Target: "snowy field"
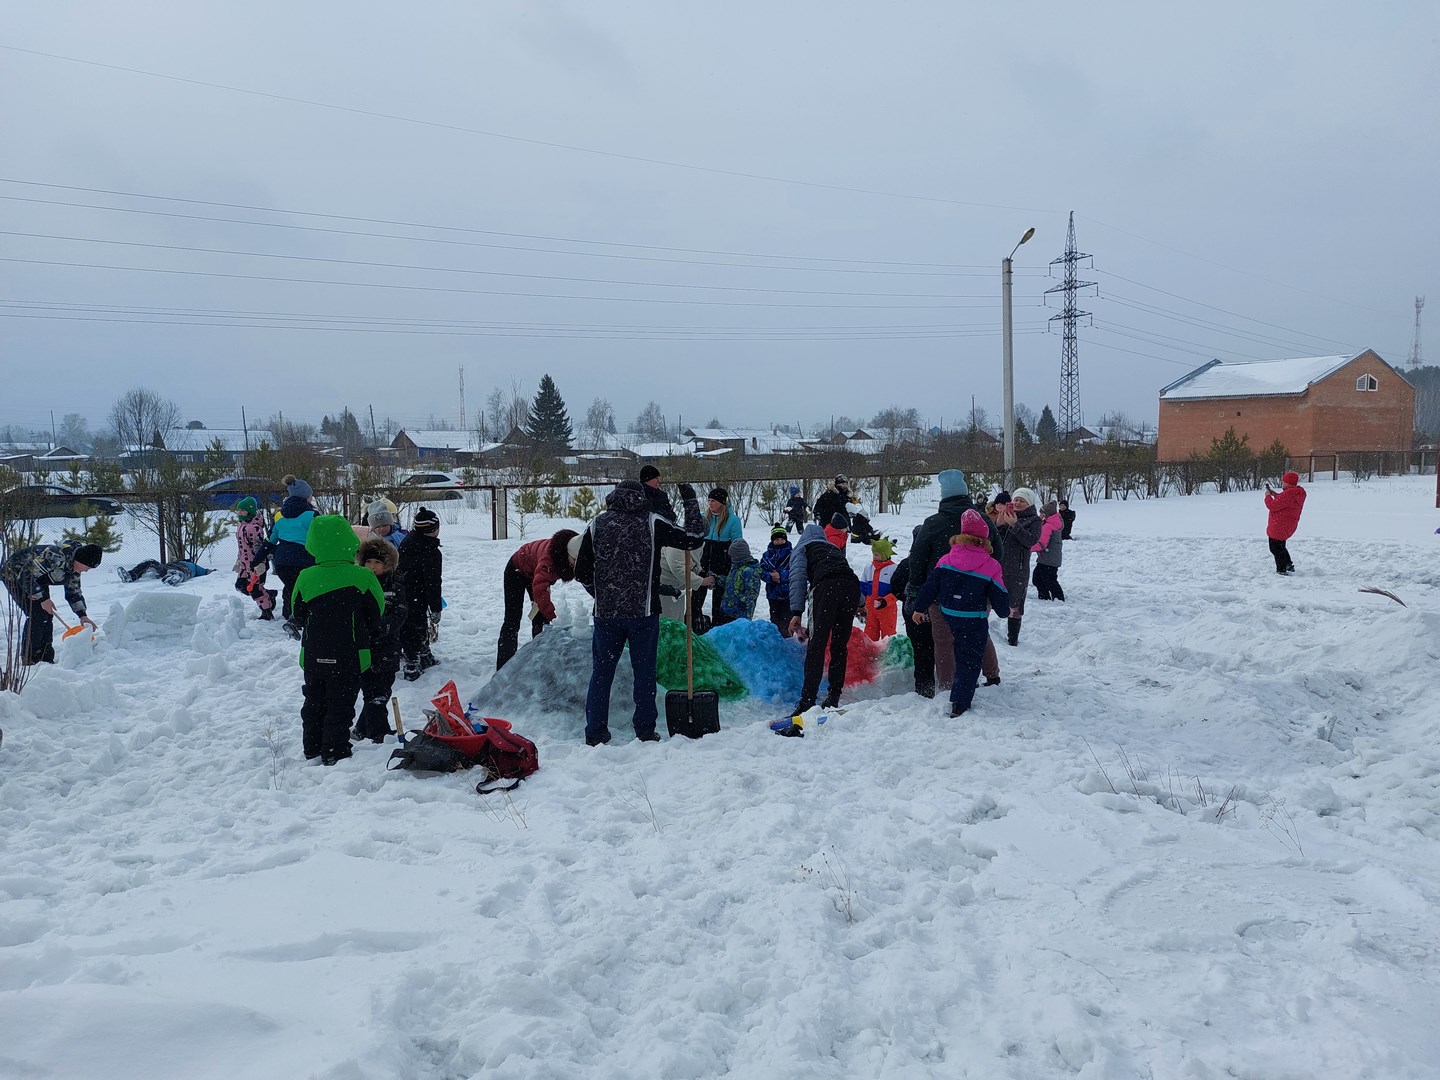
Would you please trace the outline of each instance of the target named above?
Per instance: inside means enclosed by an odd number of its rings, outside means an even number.
[[[0,1077],[76,1080],[585,1078],[1156,1078],[1440,1078],[1440,543],[1433,477],[1314,483],[1293,550],[1297,575],[1274,575],[1259,492],[1082,505],[1061,573],[1068,604],[1030,602],[1019,649],[1001,648],[1003,677],[962,720],[907,691],[908,672],[888,672],[805,739],[776,739],[766,725],[781,710],[753,699],[722,707],[723,732],[698,742],[635,743],[623,721],[611,747],[585,748],[581,716],[546,709],[550,687],[584,682],[586,670],[550,671],[508,718],[539,745],[542,769],[510,797],[474,795],[475,777],[386,773],[387,746],[363,745],[336,768],[307,767],[300,757],[296,647],[235,593],[225,572],[180,587],[119,584],[112,567],[154,555],[152,539],[136,536],[84,584],[103,638],[65,641],[59,666],[40,670],[21,697],[0,697]],[[504,562],[520,541],[488,542],[488,516],[465,510],[442,526],[448,604],[434,672],[397,690],[408,719],[452,676],[467,697],[492,675]],[[934,507],[934,492],[876,523],[901,539]],[[758,553],[769,531],[755,518],[745,534]],[[234,548],[221,546],[207,564],[228,569]],[[1409,606],[1359,589],[1389,588]]]

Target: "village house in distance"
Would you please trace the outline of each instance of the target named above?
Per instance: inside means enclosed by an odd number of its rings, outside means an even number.
[[[1248,436],[1248,446],[1259,452],[1279,439],[1292,457],[1354,451],[1408,451],[1412,448],[1416,397],[1415,387],[1372,349],[1357,354],[1232,363],[1213,360],[1160,390],[1157,456],[1160,461],[1179,461],[1211,449],[1212,441],[1233,427],[1237,436]]]

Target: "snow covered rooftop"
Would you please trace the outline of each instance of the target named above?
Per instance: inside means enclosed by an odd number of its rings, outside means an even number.
[[[411,440],[416,447],[428,449],[478,450],[477,439],[474,431],[404,429],[400,433]]]
[[[1232,363],[1215,360],[1163,388],[1159,395],[1166,400],[1291,395],[1303,393],[1308,387],[1361,355],[1353,354]]]
[[[247,431],[243,429],[173,428],[165,431],[162,436],[165,448],[171,451],[206,451],[218,440],[224,452],[240,452],[258,448],[263,440],[273,446],[276,442],[275,436],[266,428],[261,427]]]

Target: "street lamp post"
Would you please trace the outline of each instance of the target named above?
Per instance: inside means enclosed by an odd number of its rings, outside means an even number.
[[[1014,439],[1013,336],[1011,295],[1012,289],[1012,261],[1015,251],[1033,237],[1035,230],[1032,226],[1023,235],[1007,257],[1002,262],[1002,312],[1004,421],[1003,444],[1004,481],[1007,490],[1014,490]]]

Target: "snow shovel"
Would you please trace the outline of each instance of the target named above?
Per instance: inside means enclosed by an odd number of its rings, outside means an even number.
[[[74,637],[83,631],[85,627],[83,622],[72,626],[57,614],[53,616],[60,624],[66,628],[64,632],[61,636],[61,640],[65,640]]]
[[[684,568],[687,687],[685,691],[669,690],[664,701],[669,736],[683,735],[695,739],[720,730],[718,692],[712,689],[695,693],[693,687],[693,631],[691,627],[691,592],[690,587],[691,554],[687,548],[684,554]]]

